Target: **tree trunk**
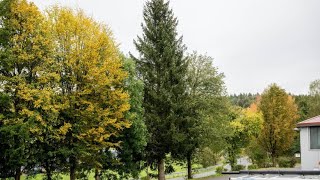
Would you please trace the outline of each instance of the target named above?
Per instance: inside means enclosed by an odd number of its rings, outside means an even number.
[[[46,174],[47,176],[47,180],[52,180],[52,176],[51,172],[47,172]]]
[[[273,154],[271,154],[272,163],[273,167],[276,167],[277,163],[276,162],[276,156]]]
[[[147,180],[150,180],[149,171],[149,165],[147,165],[146,173],[147,175]]]
[[[158,180],[165,180],[165,170],[164,163],[164,159],[160,159],[158,162]]]
[[[75,180],[76,178],[75,174],[76,170],[76,161],[75,157],[70,157],[70,180]]]
[[[100,173],[98,169],[95,169],[95,177],[94,175],[95,179],[96,180],[101,180]]]
[[[231,170],[234,171],[237,161],[236,154],[236,152],[235,152],[233,147],[229,148],[228,149],[228,160],[231,167]]]
[[[187,160],[188,175],[188,179],[192,179],[192,169],[191,156],[188,155]]]
[[[20,180],[21,176],[21,167],[20,167],[16,169],[15,176],[15,180]]]
[[[49,163],[47,160],[45,163],[45,167],[44,167],[46,172],[47,180],[52,180],[52,174]]]

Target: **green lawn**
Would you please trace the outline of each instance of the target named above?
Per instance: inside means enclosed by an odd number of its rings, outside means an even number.
[[[173,164],[173,165],[175,172],[175,173],[180,172],[182,173],[169,175],[166,176],[168,179],[178,177],[185,176],[187,171],[186,166],[187,165],[180,165],[176,163]],[[43,179],[45,175],[43,174],[38,174],[38,175],[31,177],[30,175],[27,179],[27,175],[22,175],[22,176],[21,180],[41,180]],[[62,180],[68,180],[69,178],[70,177],[66,174],[61,174]],[[195,164],[191,166],[193,167],[191,168],[195,169],[202,168],[202,166],[198,164]],[[144,170],[140,173],[140,177],[146,177],[146,170]],[[89,176],[89,180],[94,180],[94,173],[90,173]],[[149,167],[149,173],[155,174],[158,172],[155,170],[151,170]]]
[[[27,175],[22,175],[22,176],[21,180],[43,180],[45,176],[45,174],[38,174],[35,176],[31,176],[27,177]],[[66,174],[62,174],[60,175],[62,179],[60,180],[67,180],[71,179],[68,177],[70,176]],[[89,175],[89,180],[94,180],[94,175],[95,174],[91,173]]]

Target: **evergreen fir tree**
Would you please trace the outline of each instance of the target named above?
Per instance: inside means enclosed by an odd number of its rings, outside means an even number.
[[[138,69],[145,85],[144,90],[144,103],[146,124],[150,134],[150,138],[147,147],[147,154],[150,163],[157,163],[158,167],[158,173],[159,179],[165,179],[164,174],[164,159],[166,154],[173,150],[174,138],[173,136],[176,126],[183,117],[184,112],[183,107],[186,95],[186,87],[185,82],[188,63],[184,57],[185,47],[182,42],[182,37],[178,37],[177,29],[178,21],[169,6],[169,2],[162,0],[151,0],[146,3],[143,13],[144,17],[144,23],[142,24],[143,34],[134,43],[140,55],[139,58],[132,57],[136,60]]]

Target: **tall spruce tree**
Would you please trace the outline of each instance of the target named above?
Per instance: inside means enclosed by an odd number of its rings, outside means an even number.
[[[144,90],[145,97],[144,98],[145,117],[147,128],[150,134],[150,138],[147,147],[147,154],[150,163],[157,163],[158,169],[158,178],[162,180],[165,179],[164,172],[164,158],[174,147],[174,140],[173,136],[176,126],[183,117],[184,112],[183,107],[186,95],[186,75],[188,63],[184,56],[185,47],[182,42],[182,37],[178,37],[177,29],[178,21],[169,6],[169,2],[162,0],[152,0],[145,3],[143,14],[144,22],[142,25],[143,33],[134,43],[140,55],[139,58],[132,57],[137,61],[137,66],[145,85]]]

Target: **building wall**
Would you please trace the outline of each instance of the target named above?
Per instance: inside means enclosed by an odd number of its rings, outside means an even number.
[[[301,154],[301,169],[304,170],[311,170],[320,169],[320,164],[319,166],[320,158],[320,149],[314,150],[316,149],[310,149],[310,131],[308,127],[302,127],[304,128],[300,128],[300,136]]]

